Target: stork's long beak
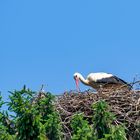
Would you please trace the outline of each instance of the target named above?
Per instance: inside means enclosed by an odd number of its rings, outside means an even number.
[[[77,91],[80,92],[79,83],[79,79],[77,78],[75,78],[76,86]]]

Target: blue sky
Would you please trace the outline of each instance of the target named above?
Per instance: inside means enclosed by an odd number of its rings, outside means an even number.
[[[1,66],[0,73],[0,89],[4,98],[7,98],[8,90],[21,89],[25,83],[30,88],[34,90],[39,90],[42,83],[45,84],[45,90],[56,94],[75,89],[75,84],[73,78],[73,72],[80,72],[85,76],[91,72],[100,72],[102,71],[112,73],[129,82],[131,82],[136,74],[140,74],[140,67],[139,63],[140,57],[140,11],[139,4],[140,6],[140,1],[136,0],[132,1],[128,0],[119,0],[115,1],[109,0],[90,0],[86,1],[80,0],[55,0],[51,1],[45,0],[26,0],[22,1],[16,0],[0,0],[0,7],[0,62]],[[81,89],[84,90],[89,88],[81,84]]]

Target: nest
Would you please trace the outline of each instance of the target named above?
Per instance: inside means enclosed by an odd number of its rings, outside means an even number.
[[[55,103],[57,111],[59,112],[63,126],[65,137],[65,139],[70,139],[71,135],[71,131],[70,122],[73,115],[77,112],[82,112],[85,114],[85,118],[89,121],[89,125],[93,115],[93,111],[91,107],[92,104],[96,102],[101,100],[105,100],[110,106],[110,111],[114,113],[116,117],[115,124],[120,124],[124,123],[126,125],[128,137],[135,140],[139,139],[140,135],[140,91],[138,90],[133,90],[129,91],[125,90],[102,91],[96,92],[92,91],[87,91],[78,93],[74,91],[64,93],[63,95],[57,97],[56,103]]]

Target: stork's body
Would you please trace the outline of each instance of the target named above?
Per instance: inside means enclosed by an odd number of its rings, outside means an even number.
[[[99,90],[101,88],[106,88],[104,89],[113,88],[123,87],[130,89],[130,85],[128,85],[128,83],[121,79],[111,74],[106,73],[103,72],[99,73],[90,73],[85,80],[84,77],[79,73],[75,73],[74,76],[75,81],[76,79],[77,86],[78,88],[78,82],[79,80],[84,84],[92,87],[97,90]]]

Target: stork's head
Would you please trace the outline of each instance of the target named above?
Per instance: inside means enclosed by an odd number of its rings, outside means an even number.
[[[73,76],[76,83],[76,87],[78,91],[80,91],[79,84],[79,80],[80,74],[79,73],[75,73]]]
[[[73,76],[75,80],[79,78],[79,73],[75,72],[77,73],[73,73],[75,74]]]

